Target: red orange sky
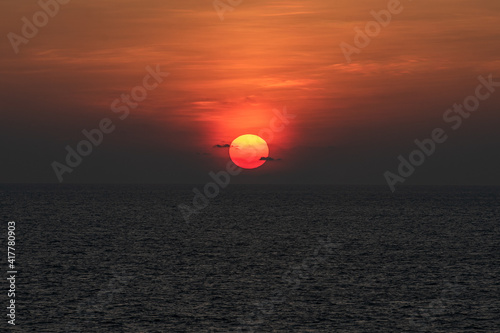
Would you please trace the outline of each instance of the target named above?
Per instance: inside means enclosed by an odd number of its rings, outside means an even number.
[[[120,152],[118,156],[146,151],[151,152],[149,163],[154,163],[156,155],[173,157],[159,163],[173,174],[181,172],[169,163],[193,166],[191,174],[180,177],[188,182],[192,174],[203,174],[223,164],[228,151],[212,147],[217,144],[227,144],[239,135],[256,132],[269,125],[274,109],[286,108],[297,116],[270,146],[270,156],[283,159],[268,167],[269,174],[289,169],[291,180],[320,170],[326,178],[334,172],[333,181],[348,179],[373,183],[379,169],[364,172],[360,166],[375,160],[388,161],[411,148],[412,141],[439,126],[443,112],[455,102],[461,102],[475,86],[477,75],[500,74],[499,44],[500,4],[497,0],[425,0],[403,1],[404,9],[349,65],[339,47],[340,42],[353,43],[355,26],[362,26],[371,19],[370,12],[387,8],[387,0],[292,1],[245,0],[221,21],[210,1],[73,0],[60,8],[60,12],[27,45],[21,45],[19,54],[14,53],[8,39],[3,37],[0,57],[2,137],[5,154],[13,154],[26,169],[26,180],[52,181],[49,161],[64,158],[64,146],[81,140],[81,129],[93,127],[102,117],[113,116],[109,107],[112,101],[141,82],[147,66],[159,65],[171,74],[110,137],[98,154],[88,157],[102,162],[88,162],[83,180],[92,180],[109,158],[105,152]],[[499,94],[486,102],[469,127],[456,135],[454,152],[466,141],[471,152],[498,146]],[[22,17],[31,15],[40,9],[36,1],[0,2],[0,31],[20,33]],[[23,173],[11,162],[3,165],[3,181],[23,181]],[[148,168],[138,165],[130,169],[130,173],[144,172]],[[113,172],[109,171],[96,178],[99,182]],[[159,180],[168,182],[177,178],[172,175]],[[13,137],[17,143],[14,149],[9,142]],[[75,181],[81,180],[75,170]]]

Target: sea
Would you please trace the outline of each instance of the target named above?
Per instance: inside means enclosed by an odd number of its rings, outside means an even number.
[[[301,332],[500,332],[500,187],[401,187],[393,194],[387,187],[367,186],[298,185],[230,185],[193,207],[196,189],[203,193],[203,185],[5,185],[0,185],[0,214],[2,218],[0,237],[3,279],[0,303],[3,312],[0,332],[140,332],[145,333],[168,332]],[[8,296],[11,281],[9,271],[15,271],[15,297]],[[9,316],[11,300],[15,300],[14,323]],[[16,253],[13,267],[8,266],[8,252]],[[180,205],[193,208],[192,214],[183,214]],[[8,230],[15,239],[8,250]]]

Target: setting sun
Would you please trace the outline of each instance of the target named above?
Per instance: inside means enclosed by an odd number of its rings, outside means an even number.
[[[267,143],[259,136],[250,134],[246,134],[238,137],[231,143],[229,151],[231,160],[239,167],[247,169],[253,169],[262,165],[266,162],[265,158],[267,158],[269,154],[269,149]]]

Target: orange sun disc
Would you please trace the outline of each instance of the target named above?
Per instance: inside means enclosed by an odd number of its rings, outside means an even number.
[[[257,135],[247,134],[238,137],[231,143],[229,151],[231,160],[238,166],[245,169],[253,169],[262,165],[266,162],[265,158],[269,157],[269,149],[267,143]]]

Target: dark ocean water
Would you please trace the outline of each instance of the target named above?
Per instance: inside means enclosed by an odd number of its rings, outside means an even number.
[[[0,331],[39,332],[423,332],[500,332],[500,187],[427,187],[401,188],[394,194],[384,187],[288,186],[245,186],[231,185],[186,224],[177,206],[193,202],[192,186],[55,186],[1,185],[2,236],[0,241],[4,275],[7,270],[6,253],[7,221],[16,221],[16,261],[18,273],[16,284],[16,326],[12,329],[6,324],[7,282],[3,282],[0,300],[4,313]]]

